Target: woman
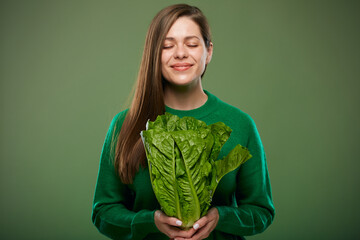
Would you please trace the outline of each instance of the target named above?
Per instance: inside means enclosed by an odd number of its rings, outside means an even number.
[[[274,214],[270,185],[264,151],[254,123],[250,117],[240,110],[223,102],[215,96],[202,88],[201,79],[212,56],[213,47],[209,28],[206,18],[198,8],[182,4],[170,6],[160,11],[153,20],[147,33],[142,60],[138,76],[136,91],[130,108],[116,115],[111,124],[103,147],[93,205],[92,220],[100,232],[113,239],[206,239],[244,239],[243,236],[262,232],[271,224]],[[212,205],[206,216],[199,219],[190,230],[184,231],[177,227],[182,224],[180,220],[166,215],[161,211],[151,187],[144,148],[140,136],[140,131],[144,130],[148,119],[153,120],[165,111],[180,116],[192,116],[209,124],[221,121],[232,128],[233,132],[221,151],[220,158],[226,155],[237,143],[247,147],[253,157],[239,168],[223,177],[218,186],[213,198]]]

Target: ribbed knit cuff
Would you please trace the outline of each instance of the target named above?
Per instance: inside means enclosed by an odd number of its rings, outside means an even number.
[[[146,210],[142,210],[138,212],[137,212],[131,224],[131,229],[134,234],[134,238],[137,239],[144,238],[147,234],[152,233],[156,233],[160,232],[156,226],[154,220],[154,216],[155,210],[153,211]]]

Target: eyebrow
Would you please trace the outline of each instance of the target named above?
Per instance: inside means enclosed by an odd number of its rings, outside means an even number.
[[[187,36],[186,38],[185,36],[185,40],[189,40],[195,38],[199,40],[200,40],[200,38],[196,36]],[[165,40],[174,41],[175,41],[175,38],[171,37],[166,37]]]

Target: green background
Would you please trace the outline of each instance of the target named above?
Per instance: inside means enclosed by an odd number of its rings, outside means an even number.
[[[92,224],[90,217],[101,149],[107,129],[113,116],[124,108],[137,74],[147,27],[155,14],[162,8],[178,1],[37,1],[2,1],[0,3],[0,153],[1,159],[0,238],[8,240],[17,239],[105,239]],[[293,1],[289,0],[229,1],[183,1],[201,8],[209,20],[213,32],[214,54],[203,81],[203,87],[223,100],[250,114],[257,124],[267,155],[276,212],[275,222],[264,233],[248,239],[355,239],[360,237],[359,184],[359,121],[360,13],[359,1]]]

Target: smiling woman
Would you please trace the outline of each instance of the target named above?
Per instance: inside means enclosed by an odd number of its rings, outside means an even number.
[[[115,116],[111,124],[103,147],[93,205],[92,220],[100,232],[113,239],[187,239],[191,240],[206,239],[242,239],[247,235],[253,235],[264,231],[272,222],[275,214],[264,150],[254,122],[249,115],[222,101],[214,95],[202,88],[201,80],[212,57],[213,48],[210,31],[206,18],[198,8],[184,4],[177,4],[163,9],[153,19],[147,33],[143,55],[138,75],[136,91],[131,106]],[[152,121],[166,112],[180,117],[188,116],[200,120],[208,125],[219,122],[229,127],[228,133],[233,132],[219,152],[219,157],[224,159],[225,164],[230,164],[225,157],[238,144],[247,148],[252,156],[247,162],[221,178],[213,195],[209,211],[190,224],[190,229],[184,230],[182,221],[161,211],[160,206],[152,190],[145,152],[139,132],[145,130],[147,121]],[[211,151],[217,147],[212,147],[206,151]],[[236,161],[242,161],[240,156]],[[173,158],[164,160],[174,161]],[[190,198],[184,194],[183,198]],[[215,136],[209,137],[215,140]],[[218,134],[224,136],[223,132]]]
[[[165,104],[170,107],[178,109],[188,110],[197,108],[203,105],[207,99],[207,95],[202,91],[201,78],[205,70],[206,66],[210,61],[212,56],[213,44],[210,42],[206,45],[201,33],[199,26],[190,17],[179,17],[172,26],[166,36],[161,57],[162,73],[166,81],[164,90]],[[179,89],[184,89],[183,91],[179,91]]]

